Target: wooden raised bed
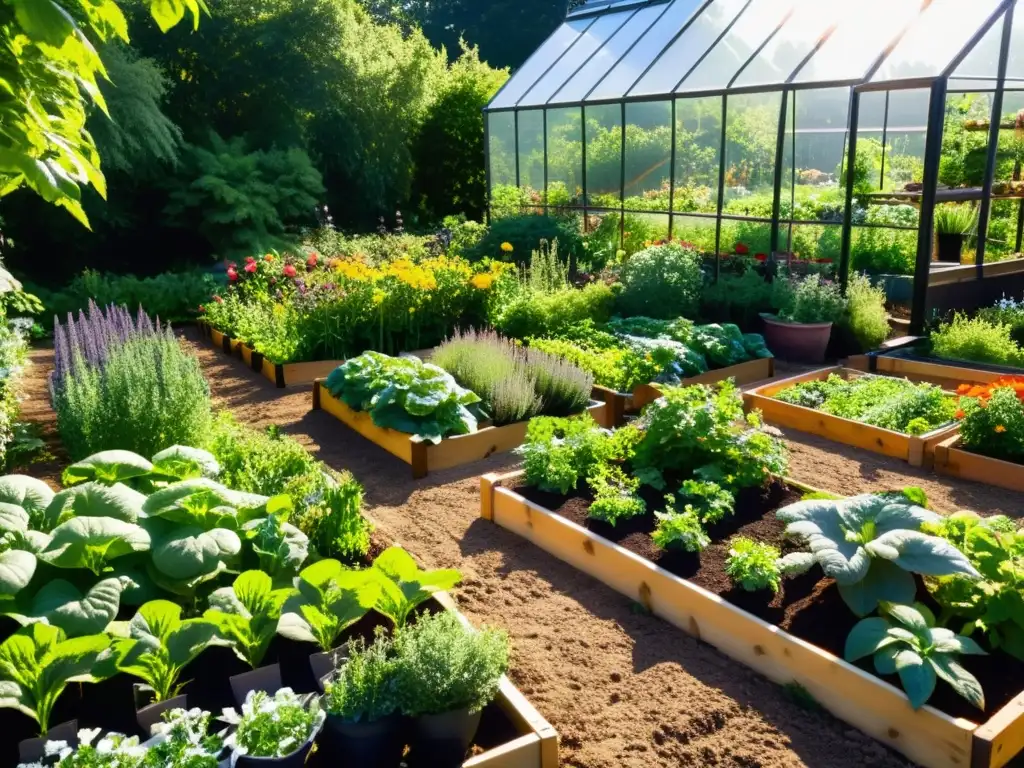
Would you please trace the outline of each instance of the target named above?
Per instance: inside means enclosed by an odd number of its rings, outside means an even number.
[[[437,445],[412,435],[376,426],[369,413],[355,411],[327,391],[319,378],[313,384],[311,408],[324,410],[364,437],[411,466],[414,479],[422,478],[430,472],[455,467],[489,457],[494,454],[509,451],[525,443],[528,422],[520,422],[498,427],[485,427],[473,433],[445,438]],[[605,403],[592,401],[587,410],[600,425],[604,423]]]
[[[989,457],[966,450],[961,447],[961,435],[952,436],[936,445],[934,457],[934,469],[941,474],[966,480],[979,482],[1013,491],[1024,492],[1024,465]]]
[[[949,716],[929,705],[915,711],[902,691],[849,663],[754,616],[706,590],[672,574],[649,561],[528,500],[500,485],[518,481],[522,471],[504,475],[488,474],[481,477],[481,516],[523,537],[558,558],[638,602],[654,614],[780,684],[799,683],[828,711],[927,768],[1001,768],[1024,746],[1024,693],[1020,694],[984,724]]]
[[[555,730],[510,681],[507,676],[503,676],[498,694],[495,701],[509,718],[521,735],[516,739],[472,757],[463,763],[463,768],[558,768],[558,736]],[[447,610],[455,613],[466,626],[472,626],[460,612],[449,594],[444,592],[433,594],[432,598]]]
[[[606,421],[600,425],[611,429],[625,423],[626,414],[640,411],[644,406],[663,396],[661,390],[654,384],[639,385],[632,393],[618,392],[608,388],[594,385],[592,398],[606,403],[608,408],[605,413]],[[730,378],[734,379],[737,385],[743,385],[761,381],[774,377],[774,358],[761,358],[720,369],[716,369],[682,380],[679,386],[689,386],[699,384],[714,384]]]
[[[802,382],[827,379],[832,373],[848,378],[869,374],[842,367],[831,367],[773,382],[743,394],[746,411],[759,410],[767,423],[818,435],[834,441],[907,461],[914,467],[931,466],[936,445],[958,432],[959,424],[946,425],[921,436],[909,435],[825,413],[818,410],[784,402],[773,397],[783,390]]]
[[[871,355],[859,355],[849,358],[846,362],[847,368],[884,375],[907,378],[912,381],[936,384],[953,392],[961,384],[988,384],[1002,377],[1014,374],[1008,371],[983,370],[953,363],[947,364],[882,355],[873,356],[873,364]]]

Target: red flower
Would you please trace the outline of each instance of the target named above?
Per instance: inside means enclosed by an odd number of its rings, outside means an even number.
[[[735,253],[738,255],[748,255],[750,251],[746,245],[738,242],[735,246]]]
[[[312,252],[306,262],[309,268],[316,268],[318,261],[318,256],[316,252]]]
[[[247,264],[251,264],[255,262],[257,260],[252,256],[248,256],[245,260]]]
[[[959,420],[963,419],[965,417],[965,413],[962,409],[958,409],[955,413],[955,418]]]
[[[767,254],[763,253],[758,253],[756,254],[755,255],[755,259],[760,262],[766,262],[768,257],[767,258]]]
[[[223,303],[223,299],[218,295],[216,295],[212,298],[218,303]]]
[[[235,268],[229,267],[227,271],[227,276],[231,282],[237,281],[239,276]],[[248,271],[248,266],[246,268]]]
[[[255,273],[257,270],[257,265],[254,260],[253,262],[247,263],[245,267],[245,271],[249,273]]]
[[[286,264],[283,268],[283,273],[286,277],[293,278],[296,274],[296,270],[294,266],[290,264]]]
[[[237,264],[233,261],[228,263],[228,267],[233,269],[237,267]]]

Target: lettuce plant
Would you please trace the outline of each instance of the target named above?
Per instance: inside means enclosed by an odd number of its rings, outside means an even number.
[[[436,592],[450,589],[462,580],[461,572],[454,569],[421,570],[410,555],[400,547],[390,547],[376,558],[370,571],[376,578],[381,590],[375,605],[377,611],[391,619],[397,629],[404,627],[412,611]]]
[[[603,464],[595,467],[588,477],[588,483],[593,491],[595,498],[588,511],[588,517],[606,522],[614,526],[621,519],[625,519],[644,514],[646,510],[646,502],[636,494],[640,484],[639,480],[628,475],[617,465]]]
[[[785,535],[806,542],[811,551],[791,553],[780,560],[784,575],[805,573],[817,562],[827,576],[836,580],[843,599],[858,616],[867,616],[882,601],[905,604],[913,602],[916,589],[912,573],[928,576],[949,576],[957,574],[977,579],[980,575],[964,554],[942,538],[922,532],[923,525],[938,523],[940,516],[913,503],[903,495],[864,495],[838,500],[817,499],[797,502],[778,511],[777,518],[787,524]]]
[[[652,534],[653,543],[661,549],[679,549],[692,553],[698,553],[711,544],[710,540],[701,523],[699,515],[693,507],[687,504],[682,512],[675,509],[675,499],[671,495],[666,496],[667,506],[665,512],[654,512],[658,523]]]
[[[128,636],[115,639],[112,646],[114,663],[119,671],[139,678],[154,692],[155,702],[165,701],[177,695],[184,684],[178,682],[182,670],[210,645],[228,645],[227,641],[218,636],[216,624],[204,619],[181,619],[182,607],[167,600],[154,600],[142,605],[127,627]]]
[[[277,630],[284,603],[295,591],[290,588],[274,589],[270,576],[260,571],[245,571],[237,577],[233,585],[215,590],[209,597],[210,608],[205,612],[203,618],[215,625],[221,637],[229,641],[238,657],[255,669],[260,665]]]
[[[855,625],[847,638],[844,655],[847,661],[853,662],[872,654],[877,673],[884,675],[897,674],[913,708],[918,709],[926,703],[932,694],[938,679],[946,680],[957,693],[979,709],[984,710],[984,695],[979,681],[955,659],[960,654],[986,654],[975,641],[950,630],[934,626],[934,617],[922,606],[897,605],[882,603],[883,616],[863,619]]]
[[[27,515],[29,527],[41,531],[41,521],[45,518],[47,510],[54,498],[54,492],[46,483],[38,479],[23,475],[7,475],[0,478],[0,510],[5,512],[14,507],[21,508]],[[4,524],[0,517],[0,529],[9,530]]]
[[[332,650],[342,632],[366,615],[376,604],[381,594],[381,580],[367,570],[362,571],[347,569],[337,560],[322,560],[304,569],[296,580],[296,590],[283,605],[277,631],[284,637],[301,642],[317,643],[324,652]]]
[[[577,488],[581,479],[586,479],[593,470],[617,454],[617,444],[611,432],[600,427],[588,414],[577,417],[567,418],[539,417],[530,421],[527,430],[526,441],[517,451],[524,459],[526,482],[540,490],[565,494]]]
[[[38,558],[56,567],[70,569],[88,569],[98,576],[111,567],[111,563],[118,558],[149,550],[151,541],[149,532],[140,526],[112,517],[74,517],[53,528],[49,545],[38,554]]]
[[[70,637],[78,637],[105,632],[110,623],[116,619],[121,602],[122,593],[133,584],[126,576],[103,578],[83,593],[74,584],[62,579],[48,580],[37,592],[24,612],[7,612],[10,616],[23,625],[39,622],[59,627]]]
[[[35,720],[39,726],[41,734],[46,734],[53,708],[61,694],[69,683],[96,682],[104,678],[98,662],[110,648],[110,640],[106,635],[98,634],[68,639],[64,631],[58,627],[42,623],[34,623],[15,632],[0,645],[0,707],[14,708]]]
[[[726,562],[725,569],[732,581],[748,591],[757,591],[770,588],[775,594],[780,590],[781,576],[779,563],[780,553],[777,547],[744,537],[736,537],[732,542]]]

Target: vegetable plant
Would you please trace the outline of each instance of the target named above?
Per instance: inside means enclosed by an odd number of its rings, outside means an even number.
[[[367,570],[360,571],[347,569],[337,560],[322,560],[303,569],[296,580],[296,591],[284,603],[277,631],[283,636],[296,641],[315,643],[325,652],[332,650],[342,632],[360,619],[377,604],[382,592],[381,580]]]
[[[897,674],[913,708],[918,710],[931,697],[938,678],[946,681],[961,696],[977,708],[984,710],[984,695],[979,681],[956,660],[960,654],[981,655],[985,653],[975,641],[950,630],[934,626],[934,618],[924,606],[899,605],[882,603],[883,616],[862,619],[851,631],[846,641],[844,656],[847,661],[853,662],[871,655],[877,672],[881,675]]]
[[[149,550],[151,541],[149,532],[140,526],[111,517],[74,517],[54,528],[48,546],[37,554],[39,559],[58,568],[75,569],[87,569],[98,575],[109,569],[113,561],[124,556]]]
[[[964,554],[942,538],[922,532],[923,525],[938,523],[940,515],[913,504],[904,494],[886,496],[864,495],[838,500],[817,499],[797,502],[777,511],[777,518],[786,524],[785,535],[806,543],[811,551],[790,553],[781,559],[783,575],[804,573],[818,563],[827,577],[835,579],[844,600],[858,616],[867,616],[882,601],[905,604],[912,602],[916,591],[913,573],[929,576],[949,576],[958,574],[977,579],[980,575]]]
[[[325,713],[320,707],[319,698],[313,695],[297,695],[289,688],[281,688],[271,696],[264,691],[249,691],[239,713],[232,709],[225,709],[222,720],[237,727],[235,731],[224,743],[233,749],[232,763],[239,756],[271,758],[287,756],[299,750],[316,732],[324,721]]]
[[[602,464],[595,467],[588,477],[588,483],[594,494],[594,499],[588,510],[588,517],[606,522],[614,526],[620,520],[641,515],[646,512],[646,503],[636,493],[640,485],[639,480],[628,475],[617,465]]]
[[[0,707],[13,708],[37,721],[42,735],[47,734],[54,705],[69,683],[99,682],[105,676],[98,663],[110,646],[110,639],[102,633],[69,639],[61,628],[42,623],[34,623],[16,631],[0,645]]]
[[[127,576],[103,578],[83,593],[72,583],[63,579],[51,579],[41,586],[23,612],[10,611],[6,613],[24,626],[39,622],[59,627],[71,638],[103,633],[116,618],[121,602],[121,594],[133,584]]]
[[[704,529],[697,512],[688,504],[682,512],[675,509],[675,499],[670,494],[666,499],[667,504],[665,512],[654,512],[658,524],[652,534],[652,540],[659,549],[679,549],[692,553],[698,553],[711,544],[710,539]]]
[[[212,717],[210,713],[195,708],[188,710],[177,708],[165,714],[165,722],[155,726],[155,730],[163,736],[163,740],[148,748],[145,767],[160,766],[164,768],[215,768],[220,764],[218,759],[224,747],[224,740],[221,735],[210,732]]]
[[[153,693],[155,702],[165,701],[178,695],[184,683],[179,683],[179,677],[184,668],[209,646],[229,644],[218,636],[217,625],[206,619],[181,619],[182,607],[167,600],[153,600],[141,606],[127,626],[127,637],[119,636],[113,641],[112,650],[117,669],[142,680]]]
[[[462,580],[461,572],[454,569],[438,569],[426,571],[419,568],[409,553],[399,547],[390,547],[376,558],[370,570],[380,587],[380,595],[374,608],[393,622],[397,631],[403,628],[414,610],[436,592],[449,590]]]
[[[541,417],[532,420],[529,424],[525,443],[516,452],[524,457],[526,481],[542,490],[564,494],[576,488],[581,479],[585,479],[592,469],[612,457],[617,451],[615,439],[610,431],[601,428],[589,414],[568,419]]]
[[[202,617],[215,626],[220,637],[230,642],[237,656],[253,668],[259,667],[277,631],[284,603],[295,591],[290,588],[274,588],[272,579],[265,572],[253,570],[242,573],[235,580],[232,586],[215,590],[209,597],[209,608]]]
[[[1024,462],[1024,399],[1024,377],[1003,377],[988,385],[962,385],[958,390],[959,397],[957,416],[960,420],[960,434],[963,447],[972,452],[998,459],[1020,463]]]
[[[368,646],[360,637],[349,642],[347,658],[325,686],[324,707],[329,715],[338,717],[347,722],[374,722],[395,712],[398,707],[398,663],[394,654],[392,641],[381,631],[376,634],[374,642]]]
[[[777,547],[740,536],[732,540],[725,567],[726,572],[733,581],[747,591],[754,592],[770,588],[775,594],[779,591],[781,583],[781,573],[779,565],[780,553]]]

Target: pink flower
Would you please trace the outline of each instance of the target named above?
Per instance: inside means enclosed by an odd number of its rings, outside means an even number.
[[[738,255],[745,255],[749,254],[749,249],[746,245],[738,242],[735,246],[735,253]]]
[[[247,264],[251,264],[255,262],[257,260],[252,256],[248,256],[245,260]]]
[[[257,265],[254,261],[246,264],[245,271],[249,273],[255,273],[257,270]]]
[[[306,262],[308,267],[312,269],[316,267],[318,262],[318,256],[316,252],[312,252]]]
[[[296,270],[294,266],[290,264],[286,264],[283,268],[283,273],[286,277],[291,278],[296,277]]]
[[[231,282],[237,281],[239,276],[235,268],[229,267],[227,271],[227,276]],[[248,270],[248,267],[245,268]]]

